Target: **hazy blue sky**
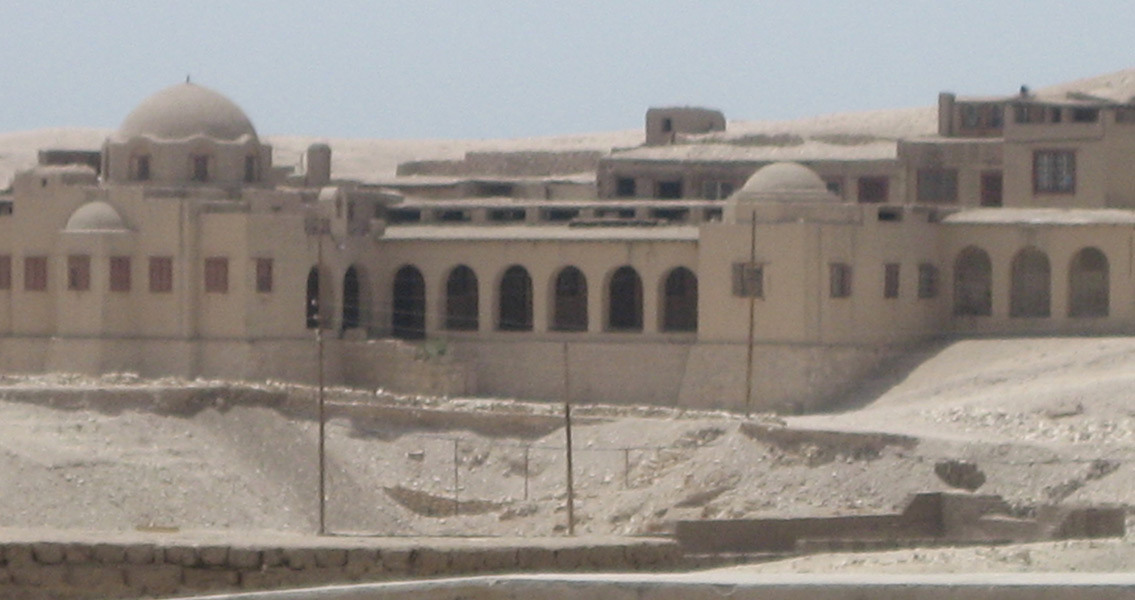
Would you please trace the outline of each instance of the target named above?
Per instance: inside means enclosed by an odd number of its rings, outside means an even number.
[[[445,138],[515,137],[638,128],[647,106],[690,104],[721,108],[730,119],[779,119],[853,110],[931,105],[942,89],[969,94],[1013,92],[1024,82],[1035,87],[1135,67],[1135,3],[1118,1],[780,0],[722,1],[516,0],[292,1],[126,1],[20,2],[0,0],[4,25],[0,41],[0,132],[74,125],[114,128],[142,98],[191,74],[194,81],[221,91],[243,107],[262,134],[303,134],[336,137]]]

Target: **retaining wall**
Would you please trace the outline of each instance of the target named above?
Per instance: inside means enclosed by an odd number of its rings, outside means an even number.
[[[661,541],[612,541],[600,543],[566,539],[532,540],[434,540],[426,547],[422,541],[355,538],[303,538],[306,542],[280,542],[261,544],[234,544],[215,539],[184,541],[146,538],[143,534],[105,535],[122,541],[101,543],[90,539],[77,540],[28,538],[0,543],[0,598],[7,600],[73,600],[154,597],[191,594],[206,591],[249,591],[462,574],[536,571],[626,571],[675,569],[682,558],[675,544]]]

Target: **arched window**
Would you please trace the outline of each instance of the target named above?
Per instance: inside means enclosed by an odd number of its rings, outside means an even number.
[[[1010,317],[1035,318],[1050,316],[1050,267],[1047,255],[1035,248],[1024,248],[1014,257],[1011,268]]]
[[[643,309],[642,284],[641,279],[635,269],[629,266],[623,266],[616,270],[610,279],[608,298],[608,329],[626,331],[641,331],[643,326]]]
[[[689,269],[682,267],[671,270],[664,283],[664,301],[662,330],[667,331],[697,331],[698,299],[697,278]]]
[[[1069,270],[1069,294],[1068,317],[1106,317],[1109,313],[1109,262],[1105,254],[1097,248],[1089,247],[1081,250],[1073,257]]]
[[[961,251],[954,263],[954,314],[960,316],[988,316],[992,314],[991,262],[988,254],[982,249],[970,246]]]
[[[314,329],[320,327],[320,284],[318,267],[312,267],[307,278],[305,307],[306,325],[307,329]]]
[[[588,327],[588,292],[586,279],[582,272],[576,267],[568,266],[561,270],[555,280],[554,286],[553,329],[559,331],[586,331]]]
[[[532,281],[526,269],[517,264],[508,268],[501,280],[499,294],[498,329],[504,331],[529,331],[533,329],[532,308]]]
[[[474,331],[478,329],[478,284],[476,276],[472,269],[464,265],[460,265],[451,270],[446,283],[446,311],[445,328],[451,330]]]
[[[403,267],[396,273],[393,286],[392,319],[392,336],[404,339],[421,339],[425,337],[425,284],[423,276],[417,268],[408,265]]]
[[[342,320],[342,330],[360,327],[360,286],[358,272],[355,266],[352,265],[346,270],[343,281]]]

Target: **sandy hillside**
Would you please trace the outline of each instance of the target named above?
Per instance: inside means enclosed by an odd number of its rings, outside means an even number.
[[[960,458],[977,464],[987,479],[979,492],[1000,494],[1016,505],[1068,502],[1129,503],[1135,478],[1131,397],[1135,389],[1135,338],[964,341],[926,351],[913,370],[899,370],[874,384],[884,392],[843,413],[774,419],[652,409],[577,407],[575,473],[580,534],[640,534],[666,531],[673,520],[710,517],[857,514],[894,510],[912,492],[950,489],[933,474],[937,461]],[[240,386],[214,382],[146,382],[127,377],[91,378],[45,376],[5,378],[0,394],[0,526],[125,530],[151,526],[204,529],[310,532],[316,527],[316,436],[311,389],[274,386]],[[423,398],[340,390],[331,394],[333,418],[328,423],[329,527],[332,531],[387,535],[549,535],[564,525],[564,440],[555,405],[500,400]],[[888,443],[866,447],[854,435],[833,444],[818,438],[770,436],[783,423],[796,429],[895,433]],[[161,391],[171,387],[192,399],[172,408]],[[1129,555],[1127,543],[1092,542],[1121,558]],[[872,564],[899,560],[882,554]],[[276,400],[249,400],[253,392]],[[455,453],[458,488],[454,499]]]

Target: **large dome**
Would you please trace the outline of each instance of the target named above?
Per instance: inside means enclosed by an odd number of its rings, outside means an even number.
[[[235,141],[246,135],[255,139],[257,135],[250,121],[241,108],[224,96],[208,88],[191,83],[183,83],[161,90],[144,100],[125,118],[118,130],[118,135],[124,139],[145,136],[160,140],[178,140],[200,135],[224,141]]]
[[[839,198],[830,192],[825,183],[814,171],[803,165],[791,162],[779,162],[763,167],[753,174],[745,184],[734,196],[738,201],[763,202],[796,202],[819,203],[839,202]]]
[[[120,215],[114,207],[103,201],[92,201],[81,206],[72,213],[65,226],[65,231],[72,232],[112,232],[123,231],[127,229]]]

